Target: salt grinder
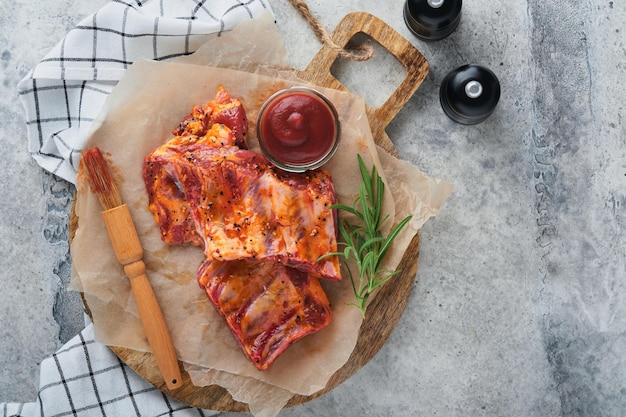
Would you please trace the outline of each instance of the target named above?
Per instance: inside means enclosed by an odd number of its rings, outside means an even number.
[[[440,102],[445,113],[453,120],[461,124],[470,125],[480,123],[489,117],[495,109],[500,97],[500,84],[495,74],[487,68],[477,65],[464,65],[447,74],[440,87]]]
[[[444,38],[454,31],[460,22],[461,16],[462,0],[407,0],[404,9],[404,18],[408,27],[414,35],[423,40],[428,41],[436,41]]]

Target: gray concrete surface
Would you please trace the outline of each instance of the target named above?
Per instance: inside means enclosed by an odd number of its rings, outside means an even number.
[[[0,358],[0,401],[34,401],[38,385],[40,361],[51,354],[84,326],[80,301],[76,293],[68,293],[65,289],[69,280],[71,263],[68,252],[67,228],[74,187],[43,171],[31,158],[28,152],[23,110],[17,94],[17,84],[45,54],[82,17],[94,10],[98,2],[57,1],[38,3],[0,0],[0,65],[2,69],[2,81],[0,88],[0,200]]]
[[[452,181],[457,188],[439,216],[424,226],[416,284],[403,318],[382,351],[355,376],[329,394],[297,408],[282,411],[281,416],[499,416],[530,417],[561,416],[623,416],[626,409],[626,282],[624,236],[626,181],[624,114],[626,46],[626,4],[617,1],[591,0],[585,2],[528,0],[523,2],[466,0],[459,29],[442,41],[428,44],[413,37],[402,21],[402,1],[382,2],[371,0],[328,2],[309,0],[310,8],[330,30],[348,12],[363,9],[385,20],[423,52],[432,67],[428,78],[387,130],[401,155],[430,175]],[[41,171],[27,154],[22,112],[14,86],[70,26],[105,2],[54,0],[35,6],[22,0],[10,3],[0,0],[0,50],[3,75],[0,97],[1,184],[0,245],[0,401],[34,401],[38,379],[38,362],[81,328],[83,311],[75,295],[65,293],[71,261],[67,253],[67,222],[73,187]],[[467,62],[489,66],[501,79],[502,95],[497,111],[486,121],[476,126],[460,126],[446,118],[438,102],[438,88],[447,72]],[[403,75],[397,64],[379,52],[375,60],[361,64],[337,64],[335,70],[344,83],[376,106]],[[285,0],[271,0],[279,30],[284,36],[292,67],[303,69],[320,47],[311,30]]]

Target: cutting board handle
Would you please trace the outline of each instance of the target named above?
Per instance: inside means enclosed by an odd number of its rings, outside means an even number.
[[[339,23],[331,35],[334,42],[344,48],[357,33],[364,33],[380,44],[384,49],[398,60],[404,66],[406,73],[404,79],[382,105],[376,108],[366,105],[366,111],[374,139],[377,143],[393,154],[398,154],[384,130],[412,96],[428,74],[429,66],[423,55],[409,42],[397,32],[383,21],[377,17],[365,12],[353,12],[345,16]],[[331,73],[331,67],[338,57],[338,51],[328,45],[324,44],[312,61],[304,70],[298,72],[298,76],[307,81],[320,86],[341,90],[348,91]],[[358,63],[363,64],[368,61]]]

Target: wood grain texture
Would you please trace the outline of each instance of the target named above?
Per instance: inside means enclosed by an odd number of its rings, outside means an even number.
[[[332,37],[337,44],[345,47],[355,35],[362,33],[370,37],[378,43],[401,63],[405,69],[405,77],[383,104],[376,108],[366,105],[366,111],[371,130],[377,144],[393,155],[397,156],[397,151],[385,131],[387,126],[413,95],[428,74],[429,66],[423,55],[404,38],[392,28],[375,16],[364,12],[356,12],[347,15],[343,18],[333,32]],[[346,87],[331,74],[331,67],[338,57],[338,52],[325,44],[306,68],[302,71],[297,72],[299,77],[314,84],[339,90],[348,91]]]
[[[368,307],[366,317],[360,329],[356,347],[345,365],[333,375],[324,389],[310,396],[295,396],[288,402],[287,407],[303,404],[332,390],[353,375],[375,356],[387,340],[404,311],[413,287],[418,264],[419,237],[416,233],[404,254],[398,268],[403,271],[381,288]],[[369,13],[357,12],[345,16],[333,32],[332,36],[336,43],[345,46],[356,34],[363,33],[375,40],[399,61],[406,68],[406,77],[385,102],[378,109],[367,106],[366,111],[375,142],[396,157],[398,153],[384,130],[414,93],[427,75],[429,68],[425,58],[405,39],[381,20]],[[168,389],[160,373],[153,354],[111,346],[113,352],[144,379],[175,399],[195,407],[220,411],[249,412],[247,404],[234,401],[228,392],[220,386],[197,387],[192,384],[188,374],[182,370],[182,384],[175,390]],[[330,69],[337,57],[337,52],[324,45],[305,70],[296,72],[301,79],[316,85],[347,91],[345,87],[331,75]],[[75,216],[70,223],[70,237],[74,233],[77,223]]]
[[[148,340],[149,345],[156,358],[157,365],[169,389],[175,389],[179,387],[182,379],[173,343],[159,304],[146,274],[146,269],[143,260],[143,250],[127,205],[123,205],[104,211],[102,216],[117,259],[123,265],[125,273],[129,280],[142,324]]]

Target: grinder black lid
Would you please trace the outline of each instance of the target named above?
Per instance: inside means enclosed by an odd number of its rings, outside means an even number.
[[[487,68],[477,65],[464,65],[448,73],[440,86],[440,99],[441,105],[446,115],[456,122],[467,125],[480,123],[489,117],[495,109],[500,97],[500,84],[495,74]]]
[[[456,29],[460,21],[461,16],[462,0],[407,0],[404,9],[404,18],[408,27],[414,35],[423,40],[432,41],[443,39]]]

